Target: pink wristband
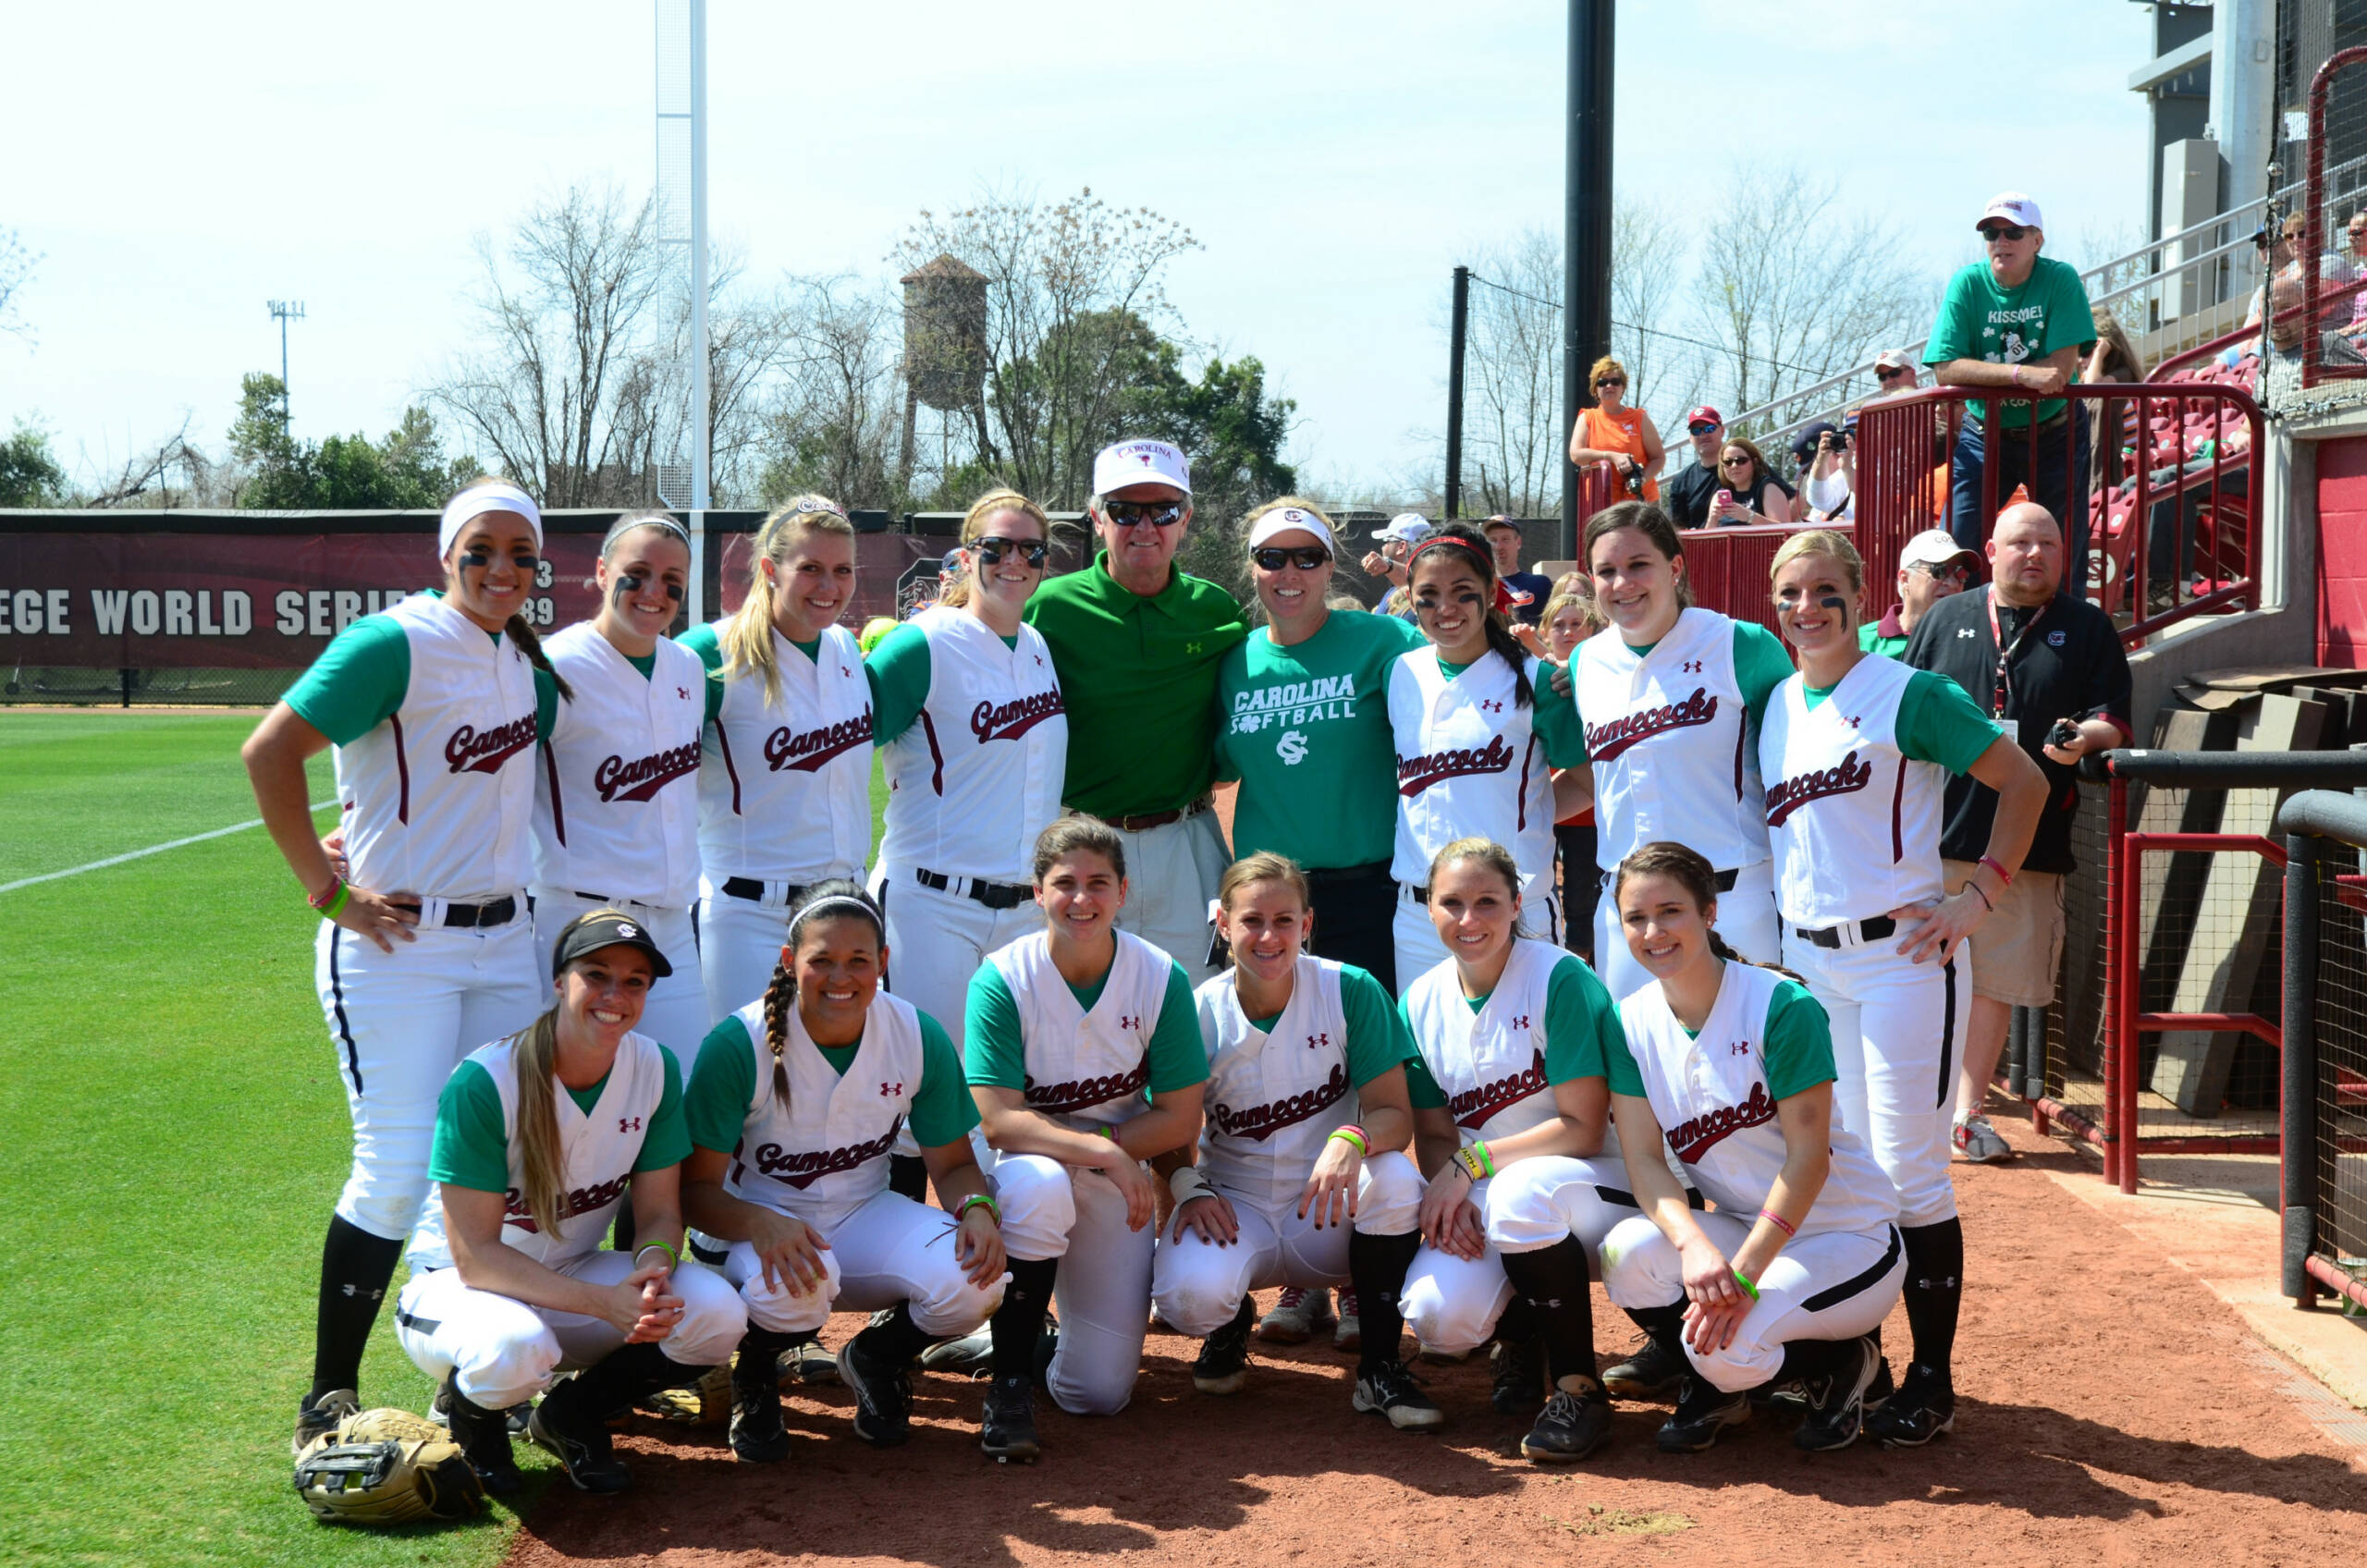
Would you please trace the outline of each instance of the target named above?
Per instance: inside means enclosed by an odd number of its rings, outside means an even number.
[[[1797,1239],[1797,1230],[1794,1225],[1771,1209],[1763,1208],[1760,1212],[1760,1218],[1765,1219],[1780,1230],[1789,1238]]]

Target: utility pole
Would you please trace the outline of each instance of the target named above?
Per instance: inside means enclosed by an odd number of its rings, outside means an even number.
[[[289,321],[305,319],[304,302],[275,300],[266,302],[270,315],[279,322],[282,351],[282,410],[283,429],[287,426],[289,418],[288,397],[288,325]]]
[[[1609,351],[1615,0],[1570,0],[1568,10],[1568,123],[1565,162],[1565,288],[1562,442],[1567,442],[1589,391],[1584,381],[1592,360]],[[1562,558],[1576,559],[1578,538],[1578,474],[1566,459],[1566,444],[1563,452]]]
[[[1457,518],[1460,508],[1465,388],[1465,370],[1470,272],[1467,266],[1458,264],[1453,271],[1452,318],[1446,439],[1446,467],[1441,521]]]

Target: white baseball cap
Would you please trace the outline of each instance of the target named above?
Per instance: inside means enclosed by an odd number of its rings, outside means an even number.
[[[1932,529],[1915,534],[1901,550],[1900,564],[1903,568],[1937,566],[1945,564],[1961,557],[1978,561],[1979,557],[1976,552],[1959,545],[1946,530]]]
[[[1432,531],[1431,524],[1417,512],[1400,513],[1382,528],[1375,531],[1372,537],[1383,542],[1413,544],[1427,538]]]
[[[1893,348],[1885,349],[1877,355],[1873,361],[1878,368],[1914,368],[1916,362],[1911,354],[1905,349]]]
[[[2026,194],[2007,190],[1992,198],[1976,224],[1976,229],[1993,219],[2017,226],[2043,229],[2044,226],[2038,205]]]
[[[1154,439],[1134,439],[1111,445],[1097,454],[1093,473],[1093,493],[1104,496],[1131,485],[1148,483],[1169,484],[1189,496],[1191,492],[1188,460],[1179,448],[1171,444]]]
[[[1328,551],[1331,548],[1332,535],[1323,518],[1315,513],[1297,507],[1282,507],[1269,510],[1259,516],[1253,526],[1248,544],[1255,550],[1280,533],[1301,531],[1313,534]]]

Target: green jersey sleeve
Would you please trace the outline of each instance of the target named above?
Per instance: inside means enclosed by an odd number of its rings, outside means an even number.
[[[507,1193],[509,1183],[506,1130],[499,1093],[488,1071],[478,1061],[465,1060],[453,1072],[440,1094],[430,1155],[429,1176],[435,1181],[475,1191]]]
[[[1342,1002],[1346,1023],[1346,1057],[1351,1079],[1358,1088],[1418,1054],[1403,1017],[1375,977],[1359,968],[1343,965],[1341,975]]]
[[[685,1099],[685,1118],[691,1142],[700,1147],[727,1154],[737,1148],[755,1089],[755,1069],[751,1040],[743,1022],[736,1015],[727,1017],[707,1033],[695,1058]]]
[[[875,744],[884,745],[901,736],[917,718],[929,694],[932,665],[928,638],[921,627],[906,622],[889,633],[865,655],[865,669],[873,700]]]
[[[1021,1090],[1025,1086],[1024,1035],[1016,1002],[1000,969],[991,962],[982,962],[970,980],[965,1012],[964,1068],[967,1082],[973,1085]],[[1197,1050],[1196,1026],[1194,1044]]]
[[[915,1141],[926,1149],[963,1141],[980,1120],[975,1105],[965,1085],[962,1058],[941,1024],[924,1011],[918,1015],[924,1058],[921,1082],[913,1098],[910,1124]]]
[[[1208,1062],[1189,980],[1180,965],[1172,959],[1158,1023],[1147,1046],[1149,1092],[1155,1096],[1205,1082],[1208,1076]]]
[[[1449,1102],[1429,1070],[1414,1035],[1404,999],[1401,995],[1394,1009],[1400,1028],[1407,1044],[1407,1054],[1404,1060],[1411,1106],[1417,1109],[1444,1109]]]
[[[398,622],[384,615],[370,615],[358,619],[339,632],[282,699],[299,717],[338,746],[349,745],[397,713],[407,692],[410,665],[409,638]]]
[[[706,672],[705,722],[712,725],[719,715],[725,690],[722,669],[723,661],[716,623],[708,622],[690,629],[679,642],[696,655]]]
[[[664,1078],[660,1102],[649,1121],[641,1151],[632,1167],[635,1171],[664,1170],[680,1164],[691,1152],[692,1141],[685,1120],[683,1088],[679,1062],[671,1050],[660,1044],[659,1048],[663,1063]]]
[[[1796,671],[1792,659],[1781,640],[1761,625],[1738,619],[1735,624],[1734,659],[1737,679],[1742,690],[1749,723],[1755,727],[1761,722],[1770,695]]]
[[[1962,776],[2005,731],[1985,715],[1952,678],[1932,670],[1917,670],[1911,675],[1900,701],[1895,731],[1900,753],[1911,760],[1934,763]]]
[[[1557,962],[1549,978],[1546,1001],[1547,1028],[1546,1070],[1548,1083],[1556,1084],[1589,1076],[1607,1076],[1609,1059],[1614,1049],[1624,1048],[1624,1032],[1606,987],[1583,961],[1569,953]]]
[[[1837,1077],[1828,1016],[1807,989],[1795,982],[1784,981],[1777,986],[1767,1010],[1762,1049],[1770,1094],[1779,1102],[1820,1084],[1834,1082]]]
[[[1532,729],[1543,742],[1546,761],[1551,767],[1563,768],[1585,766],[1588,761],[1583,724],[1576,706],[1575,670],[1572,674],[1572,692],[1565,696],[1554,691],[1550,669],[1542,661],[1532,661]]]
[[[1612,1093],[1647,1099],[1647,1091],[1634,1048],[1623,1027],[1615,1042],[1607,1053],[1608,1083]]]

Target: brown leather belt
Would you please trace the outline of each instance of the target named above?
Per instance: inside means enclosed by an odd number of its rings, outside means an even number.
[[[1204,795],[1185,807],[1155,813],[1108,818],[1109,825],[1123,832],[1140,832],[1161,827],[1199,815],[1212,808],[1212,796]]]

